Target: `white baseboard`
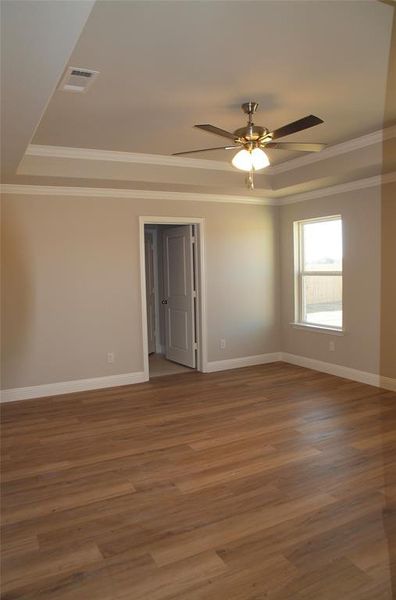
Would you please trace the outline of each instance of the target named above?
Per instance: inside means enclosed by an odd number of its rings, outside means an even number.
[[[275,353],[270,353],[252,356],[208,362],[205,369],[205,372],[214,372],[239,368],[275,362],[282,360],[280,351]]]
[[[66,381],[20,388],[6,389],[1,391],[1,402],[8,402],[29,399],[52,396],[90,390],[140,383],[148,380],[144,372],[130,373],[86,379]]]
[[[304,367],[389,390],[396,391],[396,379],[381,376],[377,374],[362,371],[297,355],[279,352],[208,362],[204,371],[209,373],[281,361]],[[137,372],[117,375],[39,385],[35,386],[1,390],[1,402],[7,402],[53,396],[83,391],[141,383],[149,380],[144,372]]]
[[[336,364],[317,360],[302,356],[286,353],[282,353],[282,361],[326,373],[378,387],[380,387],[380,378],[378,374],[362,371]]]

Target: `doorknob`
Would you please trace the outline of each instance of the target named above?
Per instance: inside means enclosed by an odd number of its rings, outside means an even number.
[[[169,302],[167,300],[163,299],[161,302],[161,304],[165,305]]]

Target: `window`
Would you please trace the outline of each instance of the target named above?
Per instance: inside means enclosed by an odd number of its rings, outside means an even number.
[[[295,321],[300,324],[333,329],[342,329],[343,323],[342,298],[342,221],[340,215],[324,218],[307,220],[295,222],[295,255],[296,277],[295,304],[296,308]]]

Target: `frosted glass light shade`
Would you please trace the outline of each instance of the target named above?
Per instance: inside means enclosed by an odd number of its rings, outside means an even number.
[[[259,148],[256,148],[251,151],[244,149],[240,150],[232,159],[232,164],[237,168],[244,171],[256,171],[264,168],[270,165],[269,160],[267,156],[264,151]]]
[[[232,160],[232,164],[237,168],[244,171],[250,171],[252,167],[252,160],[251,153],[245,149],[243,149],[236,153]]]
[[[264,151],[259,148],[254,148],[251,154],[253,167],[255,171],[262,169],[266,167],[270,164],[268,157]]]

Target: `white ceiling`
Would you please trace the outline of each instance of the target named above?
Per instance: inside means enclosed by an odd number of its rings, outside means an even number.
[[[17,167],[38,125],[56,85],[59,75],[63,70],[94,4],[94,0],[81,0],[72,3],[35,0],[2,0],[0,5],[1,11],[1,122],[1,173],[3,182],[14,178]]]
[[[7,0],[1,4],[20,6],[9,10],[3,25],[8,29],[7,50],[3,55],[7,72],[31,74],[26,80],[9,79],[7,131],[3,141],[10,145],[22,114],[37,126],[32,145],[72,147],[168,156],[173,152],[222,145],[224,139],[192,128],[194,123],[211,123],[231,131],[243,126],[245,117],[238,106],[248,99],[260,102],[256,123],[272,129],[311,113],[323,118],[326,123],[286,139],[296,141],[318,141],[332,145],[376,131],[396,122],[396,105],[384,115],[394,8],[384,3],[374,1],[302,1],[298,0],[172,1],[99,0],[94,6],[84,26],[92,2],[43,0],[11,2]],[[30,182],[60,184],[68,179],[86,185],[111,179],[118,186],[171,189],[223,190],[229,193],[239,193],[244,186],[243,173],[222,171],[215,177],[213,170],[197,169],[165,168],[149,168],[143,164],[128,171],[102,169],[103,163],[98,160],[96,171],[88,161],[80,165],[26,155],[17,176],[16,170],[23,153],[8,162],[4,181],[18,183]],[[84,95],[52,90],[68,65],[101,71],[99,77]],[[373,148],[373,163],[361,166],[351,159],[350,176],[366,167],[368,174],[381,172],[381,152]],[[34,117],[26,98],[29,94],[33,97],[47,94],[48,104],[40,122],[37,110]],[[261,174],[256,191],[280,188],[283,182]],[[212,152],[192,156],[199,160],[229,161],[230,153]],[[295,158],[295,154],[272,150],[270,157],[272,165]],[[344,157],[340,175],[342,181],[347,177],[348,157]],[[32,133],[30,124],[23,139],[24,151]],[[317,184],[334,176],[330,172],[327,177],[315,175]],[[306,175],[307,190],[317,185]],[[78,27],[70,27],[71,14]],[[298,192],[305,187],[297,178]],[[59,11],[62,5],[69,21]],[[285,187],[292,185],[286,177]]]

